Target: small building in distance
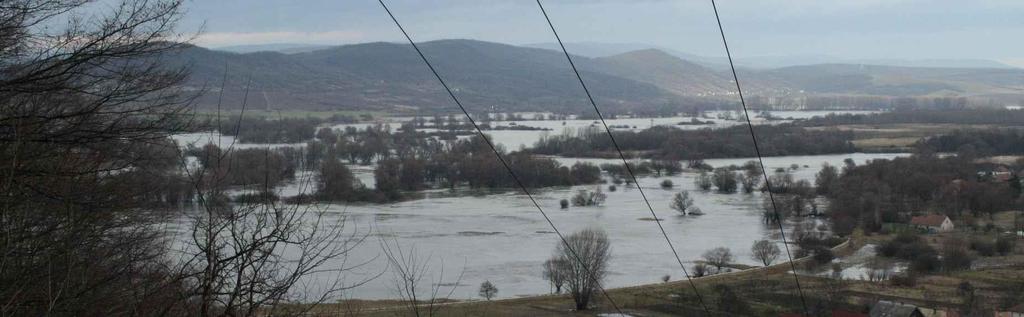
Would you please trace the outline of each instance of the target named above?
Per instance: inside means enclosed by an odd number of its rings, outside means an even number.
[[[954,229],[954,225],[950,219],[947,216],[938,214],[929,214],[931,215],[917,216],[912,217],[910,221],[910,225],[931,233],[946,232],[952,231]]]
[[[875,303],[870,311],[869,316],[872,317],[925,317],[921,311],[919,310],[917,306],[906,304],[882,300]]]
[[[995,317],[1024,317],[1024,304],[1019,304],[1017,305],[1006,309],[1000,310],[996,310]]]
[[[985,180],[989,181],[1004,182],[1011,180],[1014,176],[1014,174],[1006,165],[998,164],[982,164],[977,172],[979,179],[985,181]]]

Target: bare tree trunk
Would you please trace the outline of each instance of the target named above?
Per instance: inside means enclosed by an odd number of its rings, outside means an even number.
[[[414,248],[404,250],[397,240],[389,242],[382,238],[381,243],[382,249],[388,260],[389,268],[393,275],[394,281],[394,290],[410,314],[414,316],[436,316],[442,307],[440,301],[450,299],[460,284],[464,272],[464,268],[460,273],[447,291],[444,297],[440,297],[444,283],[444,264],[442,258],[440,270],[436,280],[426,279],[431,276],[430,270],[431,258],[420,259]],[[429,296],[425,298],[420,297],[420,292],[429,291]],[[424,287],[424,282],[432,286]]]

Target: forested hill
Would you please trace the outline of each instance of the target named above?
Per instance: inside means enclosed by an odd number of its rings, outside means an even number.
[[[288,54],[265,52],[242,54],[214,51],[196,47],[176,57],[193,67],[192,85],[219,86],[226,64],[230,78],[226,92],[227,107],[238,107],[247,76],[252,76],[253,88],[250,93],[249,106],[258,109],[266,108],[267,101],[275,109],[358,109],[391,110],[412,107],[453,111],[454,105],[433,76],[409,45],[386,43],[369,43],[340,46],[306,53]],[[564,56],[554,51],[467,40],[445,40],[422,43],[421,48],[470,111],[495,111],[553,110],[569,112],[587,105],[585,97]],[[589,58],[577,57],[577,61],[590,88],[600,102],[609,107],[636,107],[687,104],[684,97],[649,84],[594,70],[599,67]],[[207,105],[217,100],[214,95],[201,101]]]
[[[349,110],[394,110],[411,109],[453,111],[453,104],[409,45],[379,42],[339,46],[289,54],[275,52],[233,53],[193,47],[171,57],[175,63],[192,66],[193,75],[188,85],[217,91],[226,66],[229,80],[225,92],[225,107],[236,108],[241,104],[245,84],[251,76],[252,84],[248,106],[254,109]],[[440,40],[422,43],[421,48],[471,111],[537,111],[581,112],[586,110],[587,101],[562,52],[472,40]],[[1024,94],[1024,69],[953,68],[923,68],[827,64],[764,70],[740,69],[740,75],[750,96],[769,96],[798,94],[896,96],[995,96],[1017,98]],[[613,111],[639,111],[671,107],[681,111],[691,107],[706,107],[736,102],[730,75],[652,48],[599,58],[573,57],[600,106]],[[200,106],[213,107],[218,95],[209,94],[200,100]]]

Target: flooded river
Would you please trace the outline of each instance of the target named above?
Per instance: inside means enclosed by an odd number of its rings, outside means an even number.
[[[499,297],[505,298],[549,293],[549,286],[543,278],[541,265],[552,253],[558,240],[540,214],[524,194],[517,191],[490,193],[480,192],[436,190],[427,192],[424,198],[391,204],[329,205],[328,210],[336,216],[344,214],[349,226],[372,236],[348,255],[347,263],[370,262],[345,276],[347,281],[354,281],[383,272],[388,264],[381,251],[381,238],[412,251],[427,263],[431,274],[424,279],[449,287],[462,277],[452,296],[461,299],[477,298],[477,286],[487,279],[500,288]],[[681,257],[688,267],[706,250],[720,246],[731,248],[737,263],[757,264],[750,256],[750,244],[759,239],[779,240],[777,230],[762,223],[760,194],[722,194],[697,190],[694,184],[695,173],[683,173],[669,177],[643,177],[640,181]],[[612,255],[607,287],[617,287],[658,282],[663,275],[670,275],[673,280],[684,278],[683,274],[653,221],[647,218],[651,216],[637,190],[621,186],[614,192],[609,192],[606,185],[600,185],[608,196],[604,206],[559,208],[559,200],[569,197],[579,189],[594,189],[596,185],[535,190],[534,195],[560,231],[566,234],[588,227],[605,229],[611,241]],[[872,159],[889,159],[907,154],[857,154],[779,157],[765,158],[768,169],[796,164],[801,167],[793,172],[796,178],[812,180],[822,162],[840,166],[845,158],[852,158],[859,164]],[[352,290],[347,296],[365,299],[396,298],[392,274],[385,272],[382,276]],[[695,203],[707,214],[700,216],[678,216],[668,206],[673,194],[684,189],[690,191]],[[713,166],[740,165],[750,159],[717,159],[705,161]],[[580,161],[602,163],[616,160],[559,158],[565,165]],[[354,171],[361,179],[372,178],[372,168]],[[663,189],[658,185],[665,178],[676,183],[673,189]],[[344,265],[339,261],[329,265]]]
[[[429,273],[423,280],[423,292],[429,292],[434,285],[441,285],[442,296],[454,285],[453,298],[475,299],[479,284],[488,279],[499,288],[498,297],[505,298],[550,293],[548,282],[542,279],[542,263],[551,256],[559,240],[528,198],[519,191],[482,192],[464,190],[427,190],[423,198],[391,204],[327,205],[332,217],[345,217],[348,226],[371,236],[348,255],[345,263],[340,260],[327,264],[334,267],[367,262],[345,276],[346,282],[352,283],[384,272],[381,276],[346,293],[344,297],[366,299],[395,298],[394,275],[387,271],[387,262],[380,243],[386,240],[416,254],[424,263]],[[769,239],[779,243],[778,232],[761,221],[761,194],[723,194],[698,190],[694,184],[697,173],[687,172],[670,177],[641,177],[640,182],[688,269],[708,249],[721,246],[731,249],[737,263],[755,265],[756,261],[750,258],[750,246],[756,240]],[[569,198],[579,189],[594,189],[597,185],[537,189],[533,194],[560,231],[566,234],[588,227],[604,229],[610,238],[612,255],[606,287],[618,287],[659,282],[665,274],[676,280],[685,278],[637,190],[621,185],[612,193],[605,184],[600,186],[608,198],[603,206],[559,208],[559,200]],[[839,166],[849,157],[859,164],[874,159],[889,159],[909,154],[853,154],[777,157],[764,158],[767,169],[798,167],[793,173],[795,178],[812,180],[823,162]],[[532,144],[549,131],[491,131],[495,139],[509,148]],[[689,190],[696,204],[706,214],[701,216],[679,216],[668,207],[673,194],[681,190]],[[654,125],[671,125],[688,119],[679,117],[654,119],[615,119],[608,124],[644,128]],[[563,127],[586,127],[594,122],[587,120],[547,121],[523,120],[516,124],[556,129]],[[353,167],[355,176],[369,186],[373,185],[373,167]],[[596,163],[621,163],[617,160],[558,157],[564,166],[580,161]],[[741,165],[752,158],[705,160],[713,166]],[[281,187],[282,194],[293,195],[301,191],[298,183]],[[182,140],[207,141],[208,133],[178,137]],[[658,185],[667,178],[676,185],[671,189],[663,189]],[[187,218],[182,217],[175,228],[187,228]],[[315,276],[309,283],[316,285],[323,276]],[[717,120],[716,127],[734,124]],[[244,145],[249,146],[301,146],[297,145]],[[226,145],[231,139],[220,139]]]

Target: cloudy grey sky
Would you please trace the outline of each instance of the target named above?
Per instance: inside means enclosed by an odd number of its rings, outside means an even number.
[[[734,54],[739,57],[825,55],[843,58],[960,59],[991,59],[1018,66],[1024,65],[1024,0],[720,0],[718,5]],[[400,34],[375,0],[187,0],[188,12],[182,26],[189,31],[204,26],[197,44],[210,47],[280,43],[339,44],[379,41],[402,41]],[[718,56],[723,54],[709,0],[641,0],[627,1],[605,0],[549,0],[544,2],[565,41],[574,42],[641,43],[707,56]],[[515,44],[552,42],[553,38],[534,2],[529,0],[392,0],[386,1],[417,41],[450,38],[466,38]]]

